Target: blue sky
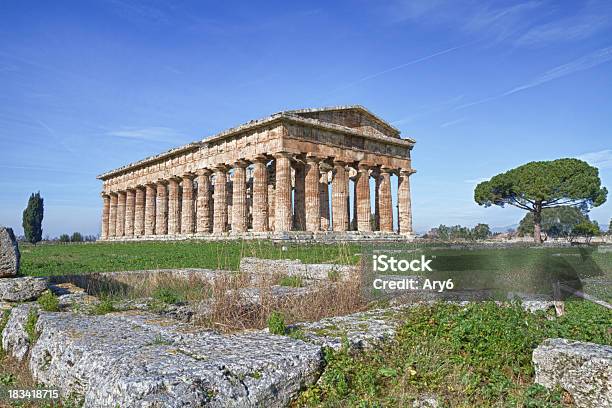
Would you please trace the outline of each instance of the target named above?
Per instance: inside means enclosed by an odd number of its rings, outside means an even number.
[[[412,177],[414,226],[421,232],[441,223],[471,225],[481,221],[497,227],[518,223],[524,212],[510,208],[481,208],[472,201],[476,182],[529,161],[579,156],[598,166],[603,183],[612,191],[612,3],[608,1],[409,1],[267,2],[143,1],[135,0],[38,2],[5,0],[0,7],[0,224],[10,225],[21,235],[21,215],[30,193],[40,190],[45,200],[44,234],[55,236],[65,232],[99,233],[101,201],[97,174],[178,145],[210,136],[221,130],[280,110],[343,104],[362,104],[400,129],[403,135],[417,139],[412,162],[418,173]],[[608,203],[592,211],[590,216],[607,226],[612,213],[612,195]]]

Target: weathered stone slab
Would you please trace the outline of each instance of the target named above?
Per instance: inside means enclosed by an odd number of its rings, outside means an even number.
[[[0,227],[0,278],[11,277],[16,276],[19,270],[20,254],[17,241],[11,228],[4,227]]]
[[[327,318],[316,322],[299,323],[292,326],[293,329],[302,331],[304,340],[318,345],[332,348],[337,350],[341,348],[344,336],[348,341],[349,348],[357,350],[370,348],[393,337],[396,333],[397,328],[402,324],[402,315],[417,304],[405,305],[356,313],[350,315]]]
[[[30,369],[36,381],[60,388],[65,395],[73,392],[84,396],[84,407],[196,407],[200,406],[223,407],[285,407],[297,394],[301,387],[313,383],[320,373],[322,358],[320,347],[287,337],[273,335],[259,331],[229,336],[205,331],[197,331],[193,327],[143,312],[109,314],[102,316],[89,316],[80,314],[40,312],[36,327],[39,337],[31,351]],[[6,330],[7,346],[14,350],[13,340],[19,342],[21,329],[15,325]],[[27,315],[27,311],[19,309],[18,316]]]
[[[534,350],[532,358],[535,368],[535,382],[549,388],[560,386],[571,394],[577,407],[612,407],[612,347],[589,343],[556,338],[546,340]]]
[[[23,304],[12,308],[9,319],[2,333],[1,341],[3,350],[8,354],[13,356],[16,360],[21,361],[25,358],[30,348],[31,340],[27,332],[26,327],[30,311],[38,311],[38,306],[31,304]]]
[[[17,302],[21,302],[36,299],[47,289],[47,282],[45,278],[35,277],[31,277],[8,278],[0,279],[0,301]]]

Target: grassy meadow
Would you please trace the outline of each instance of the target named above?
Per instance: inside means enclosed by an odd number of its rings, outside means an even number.
[[[356,255],[361,248],[357,245],[344,244],[332,245],[317,244],[313,245],[287,245],[284,251],[282,245],[276,245],[269,241],[235,241],[209,242],[195,241],[102,243],[80,244],[40,244],[35,246],[20,244],[21,257],[21,273],[25,275],[40,276],[135,270],[184,268],[198,268],[238,270],[240,259],[248,256],[273,259],[299,259],[307,263],[328,262],[346,264],[354,264],[360,260]]]
[[[612,300],[609,283],[612,279],[612,251],[596,247],[538,247],[523,245],[504,247],[462,246],[443,244],[390,243],[361,245],[354,243],[318,244],[277,244],[270,241],[257,240],[237,241],[209,242],[197,241],[58,244],[21,245],[22,260],[21,273],[25,275],[44,276],[132,270],[190,268],[237,270],[242,257],[250,256],[272,259],[299,259],[307,263],[322,263],[357,264],[365,256],[365,265],[370,267],[369,257],[375,252],[394,256],[399,259],[418,259],[422,256],[432,260],[431,265],[433,272],[427,272],[429,278],[440,279],[452,277],[456,288],[499,288],[507,290],[523,291],[532,288],[550,287],[552,281],[568,281],[589,279],[604,282],[581,288],[587,291],[604,289],[598,297]]]

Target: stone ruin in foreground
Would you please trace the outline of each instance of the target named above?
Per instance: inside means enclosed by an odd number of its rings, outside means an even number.
[[[411,151],[415,143],[412,139],[400,137],[400,131],[360,106],[341,106],[328,108],[285,111],[229,129],[207,139],[191,143],[119,168],[97,176],[103,183],[102,240],[203,238],[207,237],[244,236],[266,237],[302,231],[315,236],[391,238],[412,236],[410,177],[415,171],[411,164]],[[397,175],[397,232],[394,228],[394,209],[392,203],[392,175]],[[374,180],[371,193],[370,178]]]

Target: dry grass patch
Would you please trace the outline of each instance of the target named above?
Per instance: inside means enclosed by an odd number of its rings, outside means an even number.
[[[260,329],[266,327],[270,316],[275,313],[281,316],[286,324],[305,321],[315,321],[327,317],[349,314],[367,309],[367,301],[363,294],[360,280],[337,283],[324,281],[301,286],[278,286],[279,276],[273,275],[268,277],[262,277],[255,286],[249,284],[250,278],[232,279],[223,278],[215,281],[211,307],[211,313],[207,318],[197,321],[196,324],[217,329],[226,332],[248,329]]]

